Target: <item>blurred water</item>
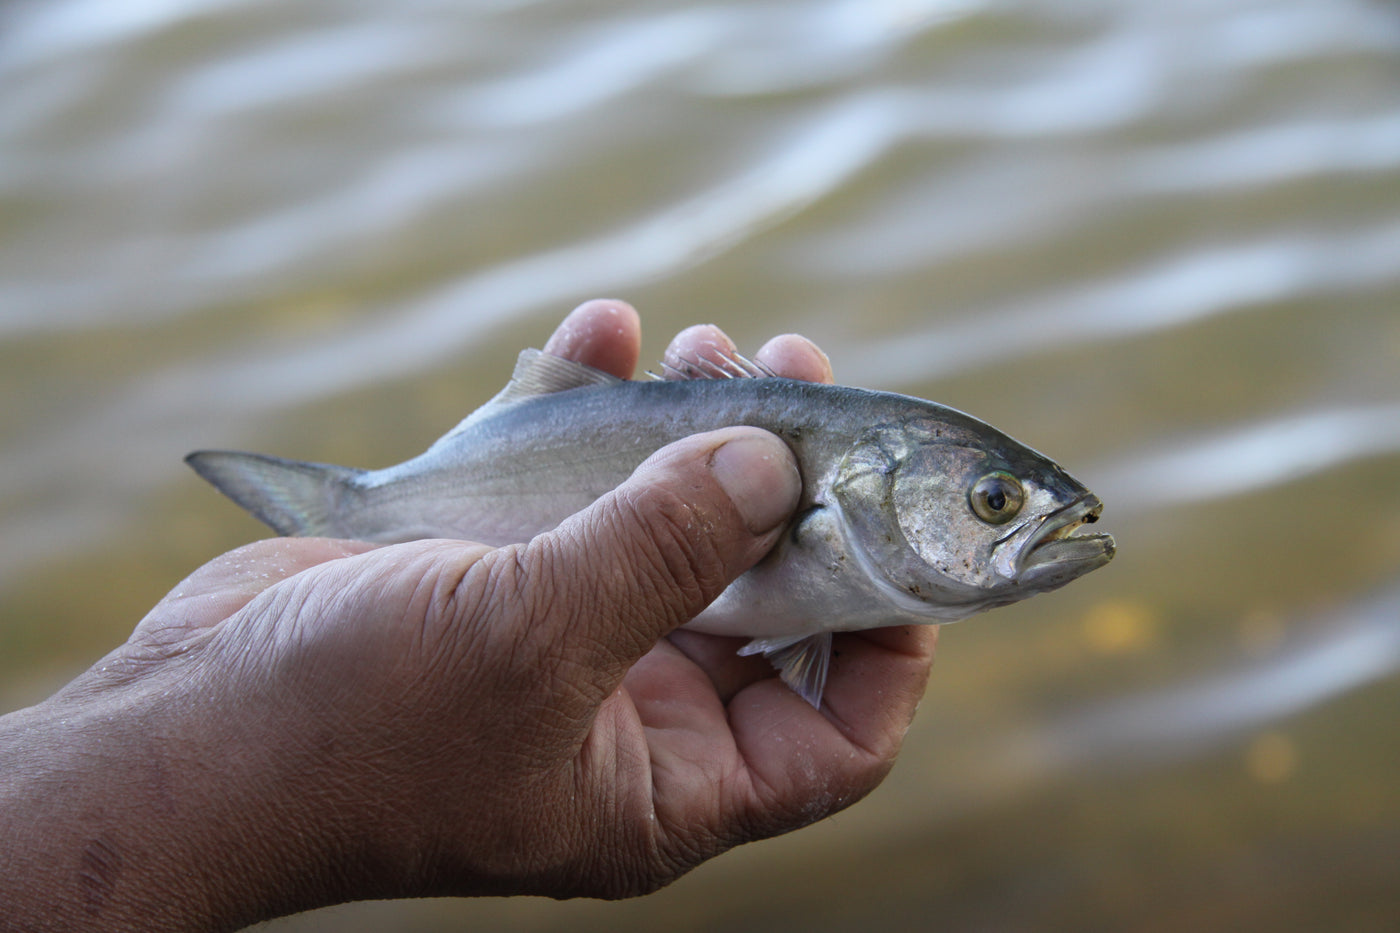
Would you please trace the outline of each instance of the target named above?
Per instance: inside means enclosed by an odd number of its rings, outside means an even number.
[[[1267,726],[1393,674],[1400,665],[1400,619],[1394,609],[1400,602],[1400,590],[1394,588],[1348,608],[1329,620],[1324,635],[1312,634],[1267,660],[1244,663],[1210,677],[1191,680],[1135,696],[1117,697],[1112,704],[1097,704],[1023,736],[1027,747],[1011,746],[1019,756],[1032,758],[1032,766],[1082,767],[1087,759],[1109,767],[1175,758],[1230,741],[1242,731]]]
[[[668,928],[1389,929],[1400,914],[1397,623],[1400,603],[1400,13],[1383,1],[857,0],[628,4],[617,0],[275,4],[250,0],[28,0],[0,9],[0,442],[0,698],[9,709],[42,695],[108,649],[190,567],[261,532],[183,469],[181,455],[200,446],[238,446],[375,467],[414,453],[499,388],[519,347],[540,342],[568,307],[600,293],[629,298],[642,309],[651,359],[680,326],[713,319],[750,349],[775,332],[799,330],[826,344],[842,381],[925,395],[974,412],[1057,458],[1101,494],[1122,549],[1113,566],[1059,594],[946,630],[934,682],[899,769],[871,801],[810,831],[738,852],[651,899],[619,905],[514,902],[352,906],[277,924],[298,929]]]

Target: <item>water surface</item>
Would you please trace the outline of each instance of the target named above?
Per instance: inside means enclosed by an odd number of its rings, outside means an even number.
[[[899,768],[869,801],[809,831],[735,852],[655,896],[627,904],[461,901],[346,906],[268,925],[275,929],[767,930],[924,929],[1389,929],[1400,912],[1400,729],[1400,14],[1383,2],[852,0],[687,4],[520,0],[287,5],[251,0],[43,0],[0,11],[0,470],[0,700],[8,710],[44,695],[122,640],[146,609],[197,563],[263,532],[180,464],[189,449],[225,445],[376,467],[414,454],[502,384],[518,348],[539,344],[569,307],[597,294],[625,297],[642,309],[650,360],[682,325],[714,320],[749,350],[774,333],[800,330],[828,347],[841,381],[924,395],[972,412],[1056,457],[1103,496],[1121,551],[1112,566],[1062,592],[945,630],[935,675]]]

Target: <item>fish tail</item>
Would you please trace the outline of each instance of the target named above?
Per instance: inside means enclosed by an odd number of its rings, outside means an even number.
[[[365,471],[334,465],[299,461],[246,452],[209,450],[191,453],[184,459],[199,475],[282,536],[352,536],[339,526],[335,516],[343,511],[342,504],[352,488],[353,481]]]

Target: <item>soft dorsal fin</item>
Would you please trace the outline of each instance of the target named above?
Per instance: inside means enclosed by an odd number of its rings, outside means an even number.
[[[488,406],[498,403],[511,403],[535,396],[584,387],[613,385],[624,380],[598,369],[535,349],[526,349],[519,354],[512,377],[504,389],[489,402]]]
[[[625,381],[607,372],[535,349],[521,350],[511,378],[505,387],[489,401],[471,414],[436,442],[434,447],[457,435],[479,420],[493,416],[527,399],[578,388],[614,385]]]

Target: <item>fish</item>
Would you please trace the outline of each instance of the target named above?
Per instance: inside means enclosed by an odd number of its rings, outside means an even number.
[[[281,535],[340,537],[388,544],[424,538],[457,538],[496,546],[527,542],[618,486],[654,451],[685,436],[726,426],[751,425],[777,434],[795,454],[802,481],[799,507],[770,552],[684,627],[690,630],[749,639],[738,653],[765,656],[794,691],[819,708],[829,668],[833,634],[894,625],[947,623],[1060,587],[1110,561],[1117,548],[1111,535],[1086,531],[1101,515],[1103,502],[1055,462],[976,418],[935,402],[896,393],[786,379],[735,353],[679,362],[666,379],[630,380],[530,348],[520,354],[506,388],[417,456],[388,468],[368,470],[231,450],[197,450],[185,460],[199,475]]]

